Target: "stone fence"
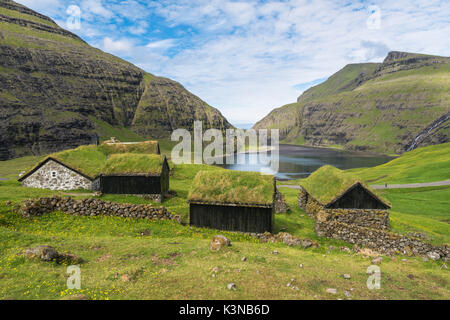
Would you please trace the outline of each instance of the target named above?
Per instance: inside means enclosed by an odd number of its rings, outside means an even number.
[[[326,222],[324,221],[332,222],[332,221],[354,225],[356,226],[373,228],[379,230],[390,230],[389,219],[389,213],[387,210],[371,209],[323,209],[316,214],[317,221]]]
[[[38,216],[55,211],[60,211],[77,216],[112,216],[128,218],[150,219],[157,220],[174,220],[181,223],[181,217],[177,215],[172,215],[165,207],[154,207],[150,204],[139,205],[133,204],[124,204],[90,198],[88,199],[76,200],[69,197],[53,197],[49,198],[42,198],[25,200],[18,211],[25,217]]]
[[[390,230],[389,219],[389,214],[388,210],[370,209],[333,209],[325,208],[318,202],[310,196],[301,188],[298,198],[298,203],[299,207],[306,211],[307,214],[314,219],[322,222],[329,221],[335,221],[363,227],[368,227],[376,229],[386,230]]]
[[[331,209],[325,208],[305,191],[301,188],[298,198],[298,205],[312,218],[316,221],[315,230],[318,236],[341,240],[387,254],[400,253],[408,255],[427,255],[431,257],[448,261],[450,257],[450,250],[448,245],[436,247],[416,237],[403,235],[389,232],[390,227],[389,222],[389,214],[388,210],[369,209]]]
[[[379,252],[389,254],[400,253],[408,255],[427,255],[442,259],[447,262],[450,258],[450,248],[447,244],[437,247],[425,242],[418,238],[405,236],[383,230],[379,230],[372,228],[358,226],[335,221],[316,221],[315,230],[318,236],[331,238],[345,241],[363,247],[373,249]]]

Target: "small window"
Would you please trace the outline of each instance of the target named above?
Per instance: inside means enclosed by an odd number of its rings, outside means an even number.
[[[57,172],[56,171],[52,171],[51,173],[51,177],[54,178],[58,177],[57,176]]]

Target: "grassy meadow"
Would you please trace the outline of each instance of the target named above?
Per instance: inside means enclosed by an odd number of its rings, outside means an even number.
[[[264,243],[243,234],[191,227],[170,221],[152,221],[127,219],[114,217],[77,217],[58,212],[28,219],[14,212],[6,203],[11,200],[13,205],[32,197],[68,194],[62,192],[24,188],[14,179],[20,171],[25,170],[35,158],[29,157],[0,162],[0,177],[12,178],[0,183],[0,299],[59,299],[78,293],[87,295],[92,299],[361,299],[450,299],[450,276],[442,261],[424,261],[419,257],[384,257],[381,267],[381,290],[368,290],[366,284],[367,279],[366,268],[371,265],[371,252],[359,253],[341,250],[342,246],[351,249],[351,245],[338,241],[316,237],[314,223],[297,205],[297,190],[280,188],[292,210],[288,213],[275,215],[275,232],[285,231],[302,238],[308,238],[321,244],[318,248],[289,247],[281,243]],[[434,244],[450,243],[449,212],[450,187],[384,190],[380,193],[392,203],[391,224],[394,231],[405,232],[424,232]],[[81,290],[67,290],[66,265],[26,260],[22,255],[24,249],[38,245],[50,245],[62,252],[71,252],[86,260],[81,266]],[[179,165],[174,167],[169,187],[178,194],[162,203],[168,210],[183,217],[184,222],[188,222],[189,209],[187,200],[194,178],[199,171],[214,171],[223,169],[205,165]],[[214,253],[209,250],[210,238],[219,233],[231,238],[232,246]],[[144,199],[132,196],[105,195],[101,199],[127,203],[149,203]],[[86,191],[69,192],[78,198],[86,197]],[[236,283],[237,291],[227,290],[227,283]],[[337,288],[337,295],[326,293],[326,288]],[[342,278],[343,273],[351,275],[350,279]]]

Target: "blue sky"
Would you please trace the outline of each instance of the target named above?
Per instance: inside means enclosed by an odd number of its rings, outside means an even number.
[[[411,1],[399,0],[393,1],[265,0],[234,1],[228,0],[176,0],[155,1],[120,0],[15,0],[52,18],[61,26],[68,29],[74,24],[68,24],[70,6],[79,6],[81,13],[81,26],[72,30],[93,46],[121,57],[154,74],[171,78],[181,83],[189,90],[220,110],[232,123],[254,123],[273,109],[284,104],[295,102],[298,96],[309,87],[320,82],[349,63],[368,62],[381,62],[389,50],[416,52],[450,56],[450,1],[444,0]]]

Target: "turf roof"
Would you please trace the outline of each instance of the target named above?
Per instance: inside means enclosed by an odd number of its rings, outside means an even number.
[[[300,181],[300,186],[308,192],[309,194],[323,205],[327,205],[339,198],[350,188],[359,182],[363,186],[384,203],[389,205],[389,202],[376,194],[356,176],[350,173],[341,170],[329,165],[325,165],[314,172],[307,178]]]
[[[144,141],[146,142],[130,143],[106,143],[102,144],[97,148],[106,155],[115,154],[125,153],[146,154],[157,154],[159,151],[158,141]]]
[[[153,167],[157,164],[156,157],[161,162],[160,166],[162,167],[162,157],[155,154],[158,149],[158,141],[147,141],[142,143],[122,144],[103,144],[99,146],[93,145],[87,145],[72,149],[52,154],[36,165],[23,175],[21,179],[25,178],[37,168],[39,167],[50,158],[54,159],[92,179],[96,177],[105,170],[118,173],[118,170],[123,169],[125,174],[140,171],[139,173],[147,173],[154,174],[157,170]],[[115,164],[110,160],[107,168],[109,158],[115,159],[115,155],[126,155],[128,161],[122,158],[117,159]],[[150,157],[150,163],[146,165],[143,164],[143,158],[138,155],[149,156],[155,156],[155,158]],[[136,160],[135,164],[131,163]]]
[[[161,174],[163,166],[164,159],[162,156],[153,154],[140,154],[126,153],[124,154],[114,154],[109,157],[106,162],[105,166],[103,168],[101,173],[105,175],[126,174],[144,174],[157,175]]]
[[[225,170],[217,171],[202,171],[198,172],[194,179],[193,184],[188,197],[188,201],[199,202],[213,203],[234,204],[249,204],[269,206],[273,204],[274,186],[274,177],[270,175],[262,175],[256,172],[248,172]]]
[[[81,146],[75,149],[67,150],[60,152],[52,154],[45,159],[44,162],[49,158],[53,158],[78,171],[91,178],[95,178],[103,167],[107,158],[105,154],[99,151],[95,145],[90,145],[86,146]]]

